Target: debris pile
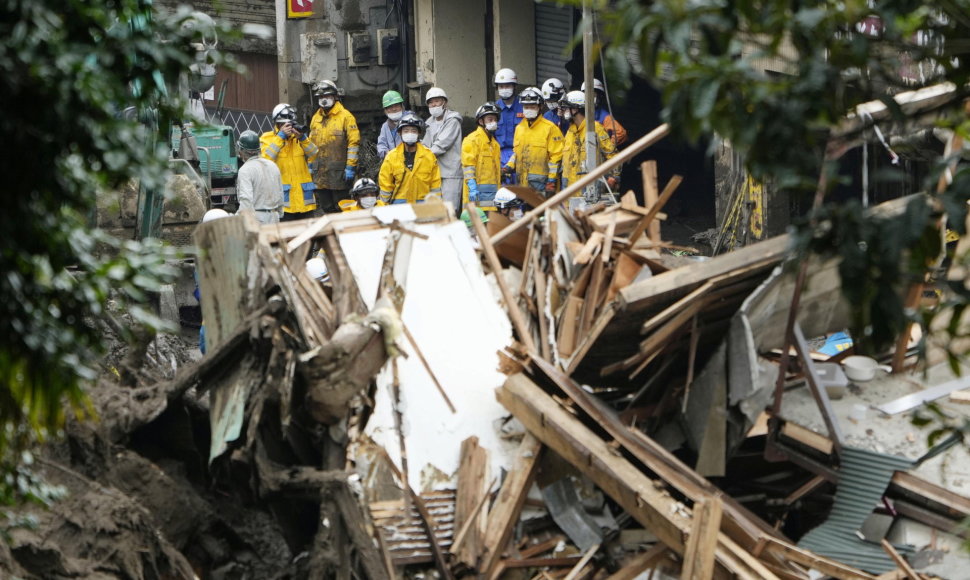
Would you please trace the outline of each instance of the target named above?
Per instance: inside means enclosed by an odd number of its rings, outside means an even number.
[[[657,578],[877,578],[910,573],[917,549],[886,530],[872,531],[870,518],[890,514],[890,522],[916,522],[950,534],[970,511],[969,499],[912,471],[917,458],[894,457],[846,443],[840,436],[844,409],[832,405],[803,338],[842,329],[831,264],[814,264],[790,333],[785,324],[797,286],[780,267],[789,241],[779,237],[704,261],[665,253],[658,225],[664,203],[674,195],[680,178],[658,188],[655,167],[644,168],[647,208],[628,195],[609,206],[559,207],[572,190],[543,201],[517,191],[534,209],[514,223],[495,213],[486,225],[471,211],[474,236],[442,203],[390,206],[259,228],[245,216],[203,225],[196,234],[203,314],[212,347],[189,381],[209,391],[211,435],[209,462],[216,485],[269,508],[295,554],[305,553],[306,570],[313,578],[339,569],[341,577],[390,578],[433,568],[441,578],[636,578],[647,572]],[[823,420],[809,427],[787,419],[781,393],[809,393]],[[303,263],[319,253],[328,265],[329,283],[309,277]],[[652,134],[630,147],[634,154],[658,136]],[[751,472],[732,478],[739,457]],[[574,186],[577,190],[596,178],[595,172]]]

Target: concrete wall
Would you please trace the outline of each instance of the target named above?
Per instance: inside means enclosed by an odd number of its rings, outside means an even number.
[[[516,72],[520,83],[519,89],[536,85],[535,20],[535,2],[524,2],[520,0],[491,0],[493,4],[494,24],[493,33],[494,57],[495,69],[510,68]],[[494,89],[490,83],[490,98],[495,98]],[[494,76],[494,71],[489,71],[489,82]]]

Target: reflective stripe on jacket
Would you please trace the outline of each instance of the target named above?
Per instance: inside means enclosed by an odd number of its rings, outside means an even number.
[[[261,156],[275,162],[280,171],[283,187],[283,203],[285,212],[300,213],[316,209],[313,181],[308,166],[317,156],[318,149],[310,139],[306,139],[299,143],[294,136],[285,140],[274,131],[267,131],[260,136]],[[301,194],[291,195],[291,189],[296,189]]]
[[[437,159],[429,149],[420,143],[416,144],[415,157],[411,171],[405,164],[405,145],[402,143],[388,153],[381,166],[379,177],[380,199],[388,204],[397,201],[412,203],[423,201],[427,195],[441,196],[441,176]]]
[[[349,185],[345,179],[345,166],[357,167],[360,136],[355,117],[340,102],[336,102],[328,113],[319,108],[312,118],[310,125],[310,137],[319,149],[316,167],[313,177],[316,187],[322,189],[347,189]]]
[[[559,128],[548,120],[540,117],[531,122],[527,120],[518,125],[515,132],[514,154],[508,164],[516,170],[517,184],[530,187],[543,190],[546,182],[557,178],[563,150],[563,137]]]
[[[562,162],[562,188],[566,187],[587,172],[585,144],[586,119],[579,125],[572,124],[564,139],[564,144]],[[616,153],[615,145],[600,123],[594,122],[594,128],[599,146],[597,163],[612,158]],[[615,168],[609,175],[619,176],[619,168]],[[576,192],[574,196],[579,196],[583,192]]]
[[[501,182],[501,149],[498,141],[480,125],[476,130],[464,138],[462,145],[461,161],[463,169],[463,180],[462,201],[463,205],[468,202],[468,179],[475,179],[479,193],[478,205],[483,209],[494,209],[494,198]]]

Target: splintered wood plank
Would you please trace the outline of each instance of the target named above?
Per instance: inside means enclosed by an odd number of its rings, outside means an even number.
[[[688,511],[652,480],[614,452],[605,442],[594,434],[524,375],[519,374],[509,377],[497,393],[498,400],[539,439],[587,475],[642,525],[655,533],[660,540],[680,554],[684,551],[684,537],[690,528]]]
[[[682,180],[681,176],[675,175],[670,180],[657,201],[650,207],[648,212],[640,221],[629,237],[629,241],[631,248],[636,246],[638,240],[645,228],[656,228],[656,239],[650,238],[650,241],[655,244],[663,244],[659,236],[659,224],[656,219],[660,212],[660,210],[669,200],[678,187]]]
[[[638,555],[631,560],[619,570],[605,580],[634,580],[639,577],[642,573],[656,567],[656,564],[665,557],[669,550],[667,546],[662,543],[657,543],[648,550]]]
[[[897,551],[888,540],[882,538],[881,543],[882,547],[894,562],[906,575],[911,580],[921,580],[921,576],[916,572],[905,558],[897,552]]]
[[[587,264],[592,258],[596,249],[599,247],[604,238],[604,234],[599,232],[593,232],[581,249],[573,258],[573,265]]]
[[[503,483],[487,521],[486,530],[483,543],[484,551],[480,570],[485,578],[492,578],[497,571],[497,566],[512,534],[535,474],[542,445],[540,441],[530,433],[526,433],[517,451],[512,469]]]
[[[659,198],[657,162],[653,159],[642,163],[641,168],[643,184],[644,198],[644,207],[651,209],[656,206]],[[659,224],[647,222],[648,226],[647,233],[648,238],[654,242],[661,242],[661,237]],[[635,243],[636,238],[631,235],[631,242]],[[637,230],[642,233],[643,229],[638,226]],[[639,237],[639,232],[636,237]]]
[[[606,298],[607,302],[612,302],[620,290],[630,284],[641,271],[644,266],[632,258],[625,252],[620,252],[616,261],[613,275]]]
[[[576,331],[579,322],[579,318],[584,302],[582,298],[574,296],[569,296],[561,318],[558,331],[557,343],[560,356],[565,357],[570,356],[575,348],[576,340]]]
[[[487,480],[488,458],[488,451],[479,445],[478,437],[472,436],[463,441],[461,445],[461,458],[457,479],[457,494],[455,510],[455,527],[463,532],[459,545],[452,545],[451,552],[459,562],[472,568],[476,566],[482,547],[481,543],[483,531],[481,524],[484,520],[480,516],[480,504],[488,494],[484,486]]]
[[[722,502],[718,495],[698,501],[694,504],[693,517],[693,523],[685,551],[681,576],[682,580],[692,580],[696,578],[713,578],[715,563],[715,554],[722,511]]]

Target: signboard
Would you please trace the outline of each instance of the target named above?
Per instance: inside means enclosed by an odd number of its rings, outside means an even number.
[[[313,0],[286,0],[287,4],[287,18],[305,18],[313,15]]]

